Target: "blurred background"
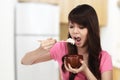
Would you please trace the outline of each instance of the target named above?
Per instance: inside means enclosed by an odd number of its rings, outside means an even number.
[[[102,48],[107,51],[108,51],[111,56],[112,56],[113,68],[113,80],[120,80],[120,50],[120,21],[120,0],[103,0],[105,1],[99,0],[0,0],[0,53],[0,64],[1,62],[0,69],[0,80],[61,80],[60,77],[59,69],[58,64],[54,61],[50,61],[38,64],[36,64],[32,66],[27,66],[21,65],[20,61],[27,51],[32,50],[38,47],[39,45],[40,44],[36,41],[38,40],[45,39],[51,37],[52,37],[58,40],[66,40],[67,38],[67,32],[68,32],[67,28],[68,24],[67,17],[70,10],[79,4],[85,4],[83,3],[89,4],[95,8],[97,12],[99,20],[100,28],[101,32],[100,32]]]

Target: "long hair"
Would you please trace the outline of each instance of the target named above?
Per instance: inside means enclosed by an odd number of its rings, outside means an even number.
[[[101,50],[100,38],[100,34],[99,25],[98,18],[96,12],[93,7],[90,6],[86,4],[82,4],[84,5],[79,5],[72,10],[69,14],[68,19],[69,21],[74,22],[80,25],[82,25],[88,29],[88,33],[86,42],[88,47],[88,49],[87,49],[89,54],[88,61],[88,66],[90,70],[93,74],[98,80],[101,80],[101,74],[99,69],[100,67],[100,63],[101,57],[100,53],[102,49]],[[68,50],[68,54],[78,54],[78,52],[76,46],[71,46],[68,42],[67,44]],[[69,80],[74,80],[75,75],[74,75],[70,73],[69,78]],[[68,38],[71,38],[70,34],[68,34]],[[64,70],[64,66],[62,66],[63,71]]]

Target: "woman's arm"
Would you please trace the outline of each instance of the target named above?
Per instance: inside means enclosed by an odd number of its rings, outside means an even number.
[[[113,76],[112,78],[113,74],[112,76],[112,70],[104,72],[102,74],[102,80],[113,80]]]
[[[87,78],[87,80],[97,80],[95,76],[93,74],[89,69],[87,66],[84,72]]]
[[[29,52],[25,54],[26,55],[22,58],[21,63],[25,65],[30,65],[41,62],[50,60],[53,58],[50,57],[50,53],[49,52],[51,48],[56,42],[56,40],[51,38],[48,39],[43,41],[41,41],[41,43],[40,47],[35,50]]]

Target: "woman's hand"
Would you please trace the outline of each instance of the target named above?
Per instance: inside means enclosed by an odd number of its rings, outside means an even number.
[[[80,73],[78,72],[83,72],[85,75],[87,79],[88,80],[97,80],[95,76],[93,74],[89,69],[86,64],[85,61],[81,60],[80,61],[81,65],[82,63],[81,67],[77,68],[79,69],[72,68],[70,64],[69,63],[67,68],[66,61],[64,61],[65,68],[66,70],[75,74]]]
[[[85,72],[88,67],[87,67],[86,63],[82,60],[80,58],[80,63],[82,64],[81,67],[77,68],[78,69],[72,68],[70,64],[69,63],[67,68],[66,61],[64,61],[65,69],[70,72],[75,73],[75,74],[81,72]]]
[[[40,48],[44,50],[49,51],[56,42],[56,40],[52,38],[48,38],[48,39],[40,41],[41,42],[40,47]]]

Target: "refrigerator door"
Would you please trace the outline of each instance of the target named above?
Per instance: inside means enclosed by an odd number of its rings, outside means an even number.
[[[34,36],[36,37],[30,36],[17,36],[16,39],[16,63],[17,61],[16,66],[17,76],[17,80],[59,80],[59,71],[57,62],[53,61],[53,60],[46,62],[36,64],[32,65],[22,65],[21,62],[22,57],[26,54],[26,52],[33,50],[39,47],[40,45],[41,44],[37,41],[41,39],[45,39],[48,37],[44,37]],[[52,38],[56,38],[58,37],[54,37]]]

